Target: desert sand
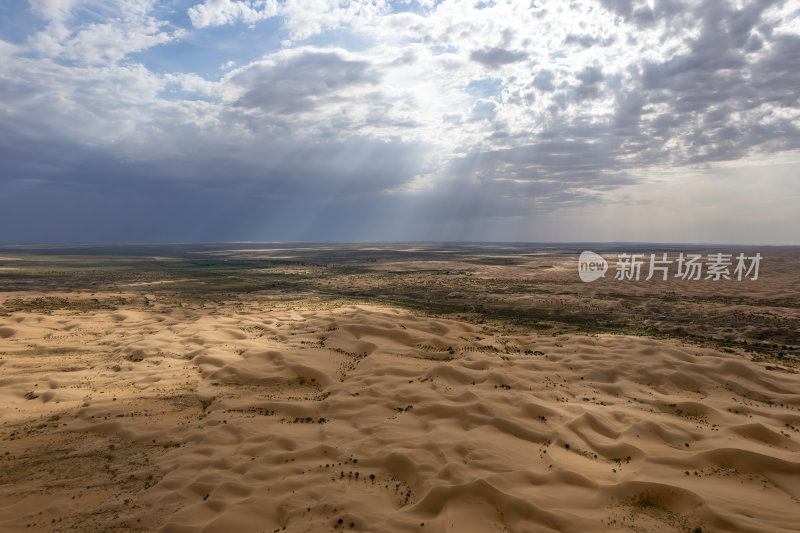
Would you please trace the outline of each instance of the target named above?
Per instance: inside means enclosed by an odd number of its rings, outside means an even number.
[[[425,316],[389,306],[347,305],[312,310],[283,305],[219,305],[183,308],[179,305],[35,313],[21,309],[0,318],[0,531],[163,531],[167,532],[256,531],[450,531],[457,532],[526,531],[798,531],[800,524],[800,377],[789,368],[779,372],[742,356],[676,340],[617,334],[505,334],[485,325]]]

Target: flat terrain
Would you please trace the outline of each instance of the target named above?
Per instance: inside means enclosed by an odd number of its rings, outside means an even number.
[[[229,244],[101,248],[0,248],[0,531],[475,531],[796,531],[800,520],[800,248],[765,248],[758,281],[617,281],[610,270],[605,278],[586,285],[577,276],[577,257],[583,247],[408,244],[345,245]],[[596,251],[609,257],[619,252],[715,253],[720,250],[625,245]]]

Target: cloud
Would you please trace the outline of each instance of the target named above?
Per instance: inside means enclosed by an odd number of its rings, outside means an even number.
[[[70,17],[73,10],[77,7],[83,5],[92,3],[87,0],[29,0],[31,10],[48,20],[55,20],[62,21]]]
[[[356,30],[360,24],[372,20],[388,11],[387,2],[370,0],[354,0],[346,3],[323,0],[284,0],[280,3],[276,0],[208,0],[189,8],[187,12],[193,26],[200,29],[212,26],[220,26],[243,22],[251,25],[263,20],[278,16],[284,17],[284,24],[293,40],[302,40],[324,31],[337,29],[347,25]]]
[[[263,111],[284,114],[307,112],[332,98],[336,93],[345,88],[365,84],[375,84],[380,80],[368,62],[361,60],[345,59],[341,53],[315,50],[303,50],[288,56],[284,54],[257,62],[235,72],[228,80],[244,90],[235,103],[238,107],[257,108]]]
[[[351,238],[414,238],[422,236],[466,237],[528,224],[568,210],[620,204],[629,190],[644,186],[649,176],[787,157],[800,149],[800,23],[791,2],[656,1],[575,0],[569,3],[497,1],[476,6],[474,2],[418,2],[404,6],[381,1],[339,2],[287,0],[281,2],[208,0],[176,13],[172,4],[126,0],[31,0],[31,11],[40,19],[21,38],[0,44],[0,180],[4,193],[0,206],[0,241],[54,234],[79,240],[83,235],[156,237],[168,226],[174,238]],[[11,220],[33,207],[42,222],[23,230]],[[155,223],[144,223],[141,216],[155,197]],[[781,202],[791,197],[781,188]]]
[[[555,90],[555,86],[553,85],[554,75],[552,71],[548,70],[540,70],[535,76],[532,83],[533,86],[542,91],[549,92]]]
[[[155,160],[129,160],[111,155],[105,150],[66,141],[8,142],[10,132],[0,129],[0,157],[12,163],[0,169],[4,193],[0,201],[0,240],[8,242],[75,240],[113,241],[118,239],[148,241],[262,239],[269,235],[276,239],[303,239],[320,238],[319,228],[328,227],[328,238],[336,238],[343,225],[358,232],[366,212],[379,217],[380,210],[395,209],[384,191],[396,188],[421,170],[421,146],[400,142],[384,142],[361,138],[310,144],[296,138],[264,138],[250,146],[213,147],[206,144],[190,158],[159,158]]]
[[[276,16],[278,11],[277,4],[274,0],[256,2],[248,1],[224,0],[206,0],[206,2],[190,7],[187,12],[194,27],[201,28],[230,24],[241,21],[248,24],[253,24],[259,21]]]
[[[473,50],[470,55],[470,59],[479,63],[491,69],[496,69],[501,67],[501,66],[525,60],[527,56],[521,52],[514,52],[501,48],[486,48],[478,50]]]
[[[181,38],[185,35],[185,30],[163,31],[169,24],[150,15],[154,1],[136,2],[132,0],[115,0],[104,2],[93,0],[33,0],[32,9],[48,21],[46,28],[29,36],[27,43],[31,50],[43,57],[89,64],[99,64],[119,61],[131,54]]]
[[[577,44],[584,48],[589,48],[595,46],[607,47],[615,43],[616,38],[613,36],[606,38],[600,38],[602,37],[588,34],[581,35],[573,34],[568,34],[564,40],[564,44],[568,45],[571,44]]]

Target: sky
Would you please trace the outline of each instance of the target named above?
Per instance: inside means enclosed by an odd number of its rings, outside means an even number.
[[[656,0],[395,0],[326,1],[322,0],[17,0],[0,4],[0,243],[279,241],[385,241],[660,242],[800,245],[800,1]]]

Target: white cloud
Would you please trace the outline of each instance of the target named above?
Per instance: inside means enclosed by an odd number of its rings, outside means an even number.
[[[86,64],[114,63],[131,54],[180,38],[185,34],[185,30],[163,31],[168,23],[157,19],[150,15],[155,1],[118,0],[101,2],[96,0],[32,0],[32,8],[50,22],[45,29],[30,36],[27,43],[33,51],[44,57],[64,59]]]
[[[55,20],[62,21],[70,16],[73,9],[82,4],[90,3],[91,0],[29,0],[32,11],[49,20]]]
[[[210,26],[217,26],[229,24],[241,21],[250,24],[275,16],[277,12],[277,2],[273,0],[260,1],[214,0],[207,0],[203,3],[196,5],[188,9],[188,14],[193,26],[197,28],[204,28]]]

